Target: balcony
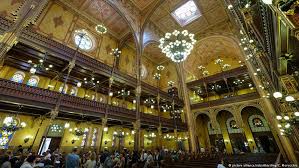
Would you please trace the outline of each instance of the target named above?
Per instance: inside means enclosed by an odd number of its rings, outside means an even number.
[[[26,106],[30,106],[35,108],[42,109],[49,112],[50,110],[54,108],[56,104],[59,97],[60,93],[44,89],[33,87],[3,79],[0,79],[0,102],[4,103],[15,104],[17,103]],[[110,105],[73,96],[63,94],[61,98],[60,114],[78,114],[84,113],[84,115],[94,117],[99,119],[104,117],[105,111],[107,107],[108,110],[109,120],[115,120],[128,122],[130,123],[136,121],[136,111]],[[157,116],[141,113],[141,121],[142,125],[159,126],[159,120]],[[162,126],[168,128],[174,128],[173,121],[172,119],[161,118]],[[182,130],[186,130],[187,128],[186,124],[181,122],[177,122],[178,129]]]
[[[225,98],[218,99],[205,102],[202,102],[194,104],[191,105],[191,109],[200,109],[202,108],[213,107],[228,104],[235,103],[239,102],[252,100],[257,99],[260,97],[258,93],[257,92],[254,92],[245,94],[239,95],[237,95]]]

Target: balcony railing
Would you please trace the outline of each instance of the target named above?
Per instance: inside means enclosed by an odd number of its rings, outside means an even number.
[[[75,50],[67,46],[53,40],[41,34],[40,34],[29,28],[22,30],[21,36],[19,40],[20,42],[30,46],[36,46],[36,48],[41,48],[52,53],[56,57],[60,58],[67,61],[71,60],[75,51]],[[77,53],[77,59],[76,64],[80,66],[87,67],[94,70],[95,72],[105,76],[110,76],[111,71],[112,67],[90,57],[82,53]],[[115,79],[132,87],[136,87],[136,78],[133,77],[117,70],[114,72]],[[157,95],[157,88],[146,83],[147,82],[142,82],[142,91],[150,94]],[[8,29],[13,23],[5,18],[0,17],[0,33]],[[160,89],[160,94],[161,98],[166,99],[164,100],[172,101],[172,97],[167,94],[168,93]],[[183,101],[178,98],[173,99],[177,105],[183,105]]]
[[[30,86],[23,84],[17,83],[4,79],[0,79],[0,101],[4,102],[15,103],[19,103],[36,107],[49,110],[54,108],[56,104],[59,97],[60,93],[57,92]],[[136,111],[120,107],[110,105],[77,97],[63,94],[61,98],[61,113],[65,112],[80,113],[84,112],[85,115],[95,116],[99,117],[103,117],[105,113],[106,108],[108,108],[109,114],[109,119],[120,120],[122,121],[133,122],[136,120]],[[141,113],[141,123],[145,125],[150,125],[159,126],[159,121],[157,116]],[[163,118],[162,126],[169,128],[174,128],[173,121],[172,119]],[[187,130],[186,124],[181,122],[176,122],[179,129],[183,130]]]
[[[214,100],[209,101],[207,102],[203,102],[195,104],[192,104],[191,107],[193,109],[197,109],[211,107],[218,106],[226,104],[229,104],[239,102],[251,100],[258,99],[260,97],[258,93],[256,92],[251,92],[253,93],[244,94],[230,97]]]

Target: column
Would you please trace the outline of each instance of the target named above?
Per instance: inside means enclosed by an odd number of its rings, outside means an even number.
[[[253,75],[255,73],[253,65],[248,61],[245,61],[246,65],[248,69],[250,75],[252,79],[256,86],[257,90],[261,97],[260,99],[262,103],[264,115],[268,122],[272,124],[270,126],[274,137],[281,152],[284,157],[289,159],[292,163],[298,163],[294,153],[294,150],[290,142],[289,138],[280,134],[279,133],[278,122],[276,119],[276,111],[273,106],[271,102],[267,97],[266,99],[266,94],[264,90],[260,87],[257,86],[263,85],[262,84],[260,80],[257,76]]]
[[[2,35],[0,35],[0,67],[2,68],[4,61],[6,53],[18,42],[18,39],[23,29],[29,25],[30,24],[34,24],[37,19],[49,0],[27,0],[22,3],[22,4],[18,9],[15,14],[16,16],[16,20],[14,24]]]
[[[139,151],[140,147],[140,141],[141,135],[140,128],[141,124],[140,117],[141,108],[140,104],[141,100],[140,101],[141,93],[141,63],[142,49],[141,45],[137,45],[139,46],[135,49],[137,49],[136,62],[136,76],[137,80],[136,87],[136,119],[135,123],[133,123],[134,128],[135,132],[134,143],[134,149],[135,151]]]
[[[185,114],[188,127],[189,133],[190,143],[192,152],[196,152],[198,151],[198,147],[196,143],[196,137],[195,124],[194,115],[191,110],[191,108],[188,89],[186,84],[184,71],[183,68],[183,64],[181,63],[179,63],[177,67],[178,69],[178,76],[181,82],[181,86],[182,86],[184,100],[185,106]]]
[[[162,133],[162,129],[161,124],[160,125],[157,129],[157,131],[156,144],[158,149],[162,149],[162,135],[163,137]]]

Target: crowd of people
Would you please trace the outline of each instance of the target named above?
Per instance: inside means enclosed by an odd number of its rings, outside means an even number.
[[[164,163],[179,161],[194,160],[209,158],[219,158],[219,154],[215,151],[207,151],[196,154],[183,151],[168,151],[167,149],[159,150],[157,149],[153,151],[149,150],[148,151],[144,150],[140,152],[132,151],[125,149],[120,152],[118,151],[110,152],[107,150],[97,153],[93,151],[83,152],[76,148],[74,148],[69,154],[61,153],[59,149],[52,152],[49,150],[39,155],[29,152],[23,152],[21,149],[15,152],[7,151],[3,154],[0,155],[0,162],[1,168],[45,168],[49,167],[58,168],[132,168],[149,168],[156,167],[154,168],[164,167]]]

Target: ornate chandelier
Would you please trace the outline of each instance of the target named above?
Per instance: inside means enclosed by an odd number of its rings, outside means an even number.
[[[159,48],[163,51],[161,52],[165,53],[168,58],[175,62],[181,62],[185,60],[190,54],[194,44],[196,43],[196,40],[194,38],[194,34],[190,33],[186,30],[181,31],[175,30],[171,33],[166,33],[164,38],[161,38]]]

